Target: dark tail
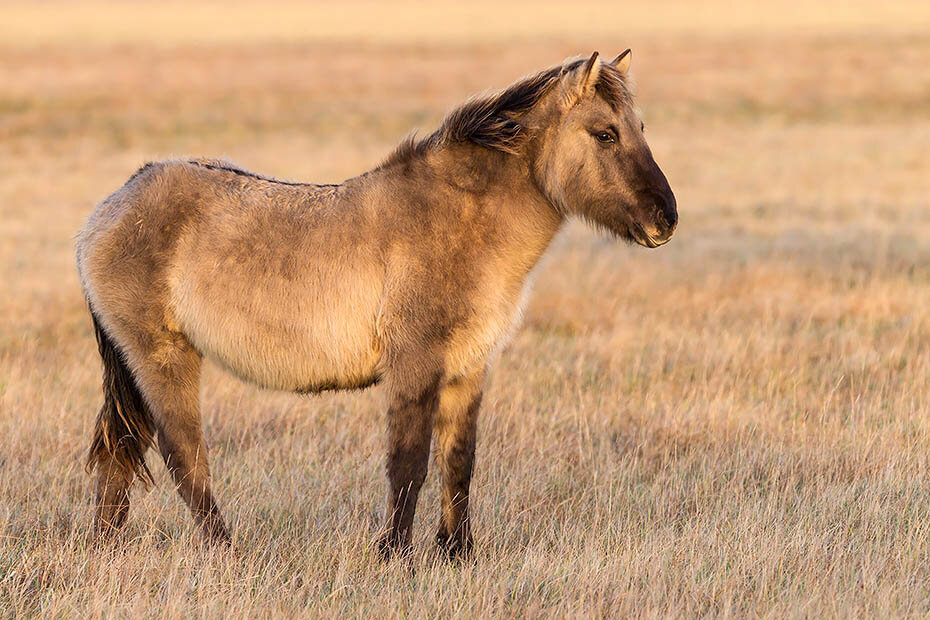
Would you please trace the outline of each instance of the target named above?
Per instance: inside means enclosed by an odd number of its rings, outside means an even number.
[[[136,475],[147,485],[153,482],[152,476],[145,462],[145,452],[153,444],[154,428],[148,409],[131,373],[117,348],[101,326],[95,313],[91,310],[98,347],[103,363],[103,381],[104,403],[97,417],[92,444],[87,458],[87,468],[89,472],[99,465],[108,461],[116,464],[129,475]]]

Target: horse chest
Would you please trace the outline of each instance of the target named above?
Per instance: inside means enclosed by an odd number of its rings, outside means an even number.
[[[534,278],[528,277],[516,295],[503,295],[476,308],[473,320],[454,330],[446,356],[446,371],[453,376],[463,376],[480,369],[495,359],[500,352],[512,338],[522,321],[524,310],[529,298]]]

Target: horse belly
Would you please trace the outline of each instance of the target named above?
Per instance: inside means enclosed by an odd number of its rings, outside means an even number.
[[[175,283],[173,289],[175,302],[173,310],[180,328],[204,356],[217,362],[241,378],[267,388],[300,392],[361,388],[376,383],[380,377],[381,348],[377,335],[376,326],[379,292],[376,287],[357,282],[355,286],[306,287],[280,286],[280,282],[251,282],[247,290],[219,279],[208,283],[189,280]]]

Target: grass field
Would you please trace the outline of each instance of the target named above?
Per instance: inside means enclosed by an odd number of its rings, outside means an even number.
[[[688,4],[516,5],[285,5],[273,10],[247,5],[0,3],[0,614],[63,617],[301,616],[434,617],[925,617],[930,614],[930,84],[930,6],[924,1],[877,4],[828,2],[792,10],[714,0],[693,13]],[[287,178],[333,183],[373,166],[411,129],[429,130],[461,98],[594,48],[609,56],[632,46],[633,68],[649,141],[677,194],[681,222],[675,240],[658,251],[626,246],[573,223],[548,254],[523,326],[496,365],[484,403],[473,496],[478,558],[473,566],[442,562],[432,542],[439,505],[435,472],[421,496],[412,562],[381,565],[373,546],[384,506],[382,403],[378,392],[310,397],[262,392],[207,366],[201,397],[217,492],[236,542],[231,552],[202,549],[190,518],[153,453],[157,487],[137,491],[121,544],[99,549],[90,540],[92,485],[82,466],[100,397],[100,366],[74,265],[73,236],[97,203],[147,160],[190,154],[227,157],[251,169]]]

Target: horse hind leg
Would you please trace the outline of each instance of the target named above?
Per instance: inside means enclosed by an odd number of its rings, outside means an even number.
[[[147,357],[136,372],[138,383],[149,404],[157,434],[159,449],[178,492],[189,508],[207,540],[216,542],[229,543],[230,537],[212,492],[206,446],[202,433],[199,400],[199,382],[202,360],[199,354],[182,334],[165,331],[155,354]]]
[[[159,449],[179,493],[190,509],[208,541],[229,542],[229,536],[210,487],[206,446],[202,436],[199,406],[199,380],[202,360],[198,353],[182,334],[162,328],[154,334],[140,334],[141,326],[124,326],[133,329],[123,348],[127,358],[134,362],[131,379],[145,410],[149,444],[154,431]],[[104,459],[98,459],[98,527],[108,518],[118,526],[124,519],[128,504],[128,486],[132,479],[120,478],[121,471],[108,467]],[[142,473],[145,459],[139,455],[134,472]],[[142,455],[148,443],[141,448]]]
[[[152,478],[145,464],[144,456],[153,439],[152,425],[148,410],[131,374],[118,350],[109,336],[102,328],[96,315],[92,313],[95,334],[103,364],[103,381],[104,403],[98,415],[87,463],[88,471],[97,468],[95,530],[100,535],[112,534],[124,524],[129,510],[130,486],[137,475],[148,481]]]

